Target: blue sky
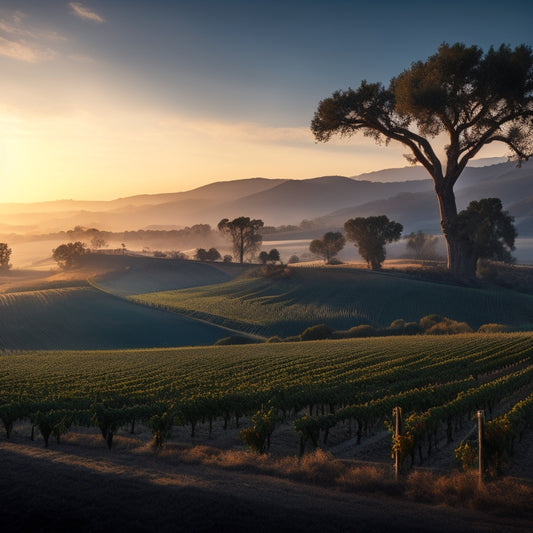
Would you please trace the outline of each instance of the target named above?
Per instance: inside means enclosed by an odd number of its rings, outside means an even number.
[[[402,146],[378,147],[362,137],[317,146],[308,129],[318,102],[338,89],[358,86],[362,79],[386,83],[413,62],[433,54],[441,42],[475,44],[486,50],[491,45],[533,43],[533,1],[366,2],[338,0],[304,0],[192,1],[88,0],[81,2],[53,0],[1,0],[0,5],[0,143],[0,196],[6,201],[28,201],[63,198],[107,199],[134,194],[186,190],[212,181],[260,176],[276,178],[304,178],[327,174],[353,175],[372,170],[405,165]],[[490,155],[504,155],[503,147],[491,147]]]

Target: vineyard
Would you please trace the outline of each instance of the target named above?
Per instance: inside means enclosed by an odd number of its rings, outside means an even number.
[[[416,280],[385,273],[377,273],[359,269],[299,268],[290,270],[289,278],[275,279],[249,275],[223,283],[179,290],[153,292],[131,296],[132,300],[150,306],[196,317],[244,331],[265,336],[286,336],[298,334],[307,327],[324,323],[337,330],[347,329],[360,324],[369,324],[376,327],[387,327],[394,319],[402,318],[406,321],[417,321],[428,314],[435,313],[468,323],[475,329],[486,323],[502,323],[515,328],[529,328],[533,322],[533,296],[495,287],[473,288]]]
[[[492,435],[492,463],[498,467],[511,451],[515,442],[531,422],[533,399],[533,335],[524,333],[485,335],[476,334],[441,337],[404,337],[289,343],[283,345],[269,344],[241,346],[83,352],[25,352],[0,355],[0,416],[7,439],[30,424],[32,437],[39,433],[47,446],[50,435],[59,440],[66,433],[80,427],[97,427],[111,449],[115,433],[134,430],[140,423],[150,427],[156,446],[164,446],[172,426],[188,426],[192,437],[200,426],[211,434],[213,426],[246,428],[251,423],[263,432],[264,441],[273,441],[282,429],[293,428],[296,445],[291,453],[302,454],[318,446],[328,447],[331,434],[337,430],[337,445],[340,435],[360,443],[390,422],[393,407],[402,407],[406,430],[393,444],[406,462],[422,461],[433,453],[442,439],[452,440],[457,432],[468,425],[475,410],[484,409],[488,422],[488,435]]]

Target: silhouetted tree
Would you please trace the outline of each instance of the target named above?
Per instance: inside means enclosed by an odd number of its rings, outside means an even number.
[[[202,261],[216,261],[221,259],[221,255],[216,248],[211,248],[208,250],[203,249],[205,248],[200,248],[196,250],[195,259]]]
[[[386,256],[385,247],[386,244],[400,239],[403,226],[399,223],[389,220],[386,215],[365,217],[360,217],[346,221],[344,227],[348,240],[353,241],[358,249],[359,253],[367,262],[368,266],[375,270],[379,270]]]
[[[504,212],[501,200],[497,198],[489,198],[470,202],[467,208],[458,214],[453,230],[463,246],[465,257],[469,263],[468,270],[475,273],[477,263],[480,258],[508,262],[513,262],[514,260],[510,252],[514,249],[514,244],[517,233],[513,223],[515,218]]]
[[[407,249],[413,252],[416,259],[420,260],[429,259],[434,259],[437,257],[437,253],[435,249],[439,239],[435,236],[424,233],[421,230],[415,233],[413,232],[405,237]]]
[[[10,258],[12,253],[12,249],[9,247],[7,243],[0,243],[0,270],[5,271],[9,269],[11,265],[10,264]]]
[[[85,247],[85,244],[79,241],[62,244],[53,250],[53,258],[61,268],[67,270],[76,266],[81,256],[88,252]]]
[[[504,44],[497,49],[491,47],[485,55],[479,47],[444,43],[433,56],[424,61],[418,61],[391,81],[387,89],[380,83],[362,82],[357,90],[338,91],[320,103],[312,121],[311,128],[318,141],[327,141],[335,134],[350,136],[360,131],[378,142],[398,141],[409,149],[409,162],[422,164],[433,179],[440,211],[442,231],[446,241],[449,271],[457,277],[472,277],[471,262],[464,248],[465,244],[454,230],[457,213],[454,186],[469,161],[478,154],[483,147],[494,142],[503,142],[510,149],[511,157],[520,163],[533,155],[533,52],[530,46],[520,45],[513,50]],[[430,141],[442,135],[447,137],[444,165],[437,155],[436,147]]]
[[[259,255],[259,261],[262,263],[260,264],[266,265],[269,259],[269,253],[265,251],[261,251]]]
[[[276,249],[271,249],[268,254],[268,260],[272,263],[280,262],[280,254],[278,250]]]
[[[108,245],[106,240],[102,235],[98,234],[95,234],[91,239],[91,244],[92,248],[97,249],[99,249],[107,246]]]
[[[207,261],[213,261],[211,262],[217,261],[221,259],[221,255],[217,249],[213,247],[207,251]]]
[[[247,217],[238,217],[231,221],[226,218],[221,220],[217,227],[223,233],[230,236],[233,244],[233,249],[235,256],[239,258],[239,262],[243,263],[245,254],[254,254],[258,249],[262,242],[262,236],[259,232],[264,225],[262,220],[254,219]]]
[[[346,242],[345,237],[339,232],[326,232],[322,238],[311,241],[310,246],[310,252],[323,258],[326,263],[330,262],[344,247]]]

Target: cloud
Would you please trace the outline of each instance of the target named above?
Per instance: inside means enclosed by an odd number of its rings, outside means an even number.
[[[170,134],[185,131],[199,133],[206,137],[222,141],[269,144],[280,145],[306,145],[312,143],[313,139],[309,128],[303,127],[274,127],[256,123],[248,122],[233,123],[229,122],[212,120],[199,120],[182,117],[167,117],[160,122],[160,126]]]
[[[45,60],[49,60],[57,56],[56,51],[47,46],[47,42],[53,42],[66,41],[65,37],[54,31],[45,30],[25,23],[25,14],[17,10],[10,15],[0,19],[0,54],[24,62],[34,63]]]
[[[33,39],[44,39],[54,41],[63,41],[67,38],[54,31],[43,31],[30,26],[24,27],[22,24],[22,16],[24,15],[18,12],[12,16],[12,23],[6,20],[0,19],[0,31],[14,36]]]
[[[69,4],[74,14],[84,19],[89,20],[100,23],[105,22],[105,19],[103,18],[95,12],[91,10],[85,6],[80,2],[70,2]]]
[[[35,63],[44,60],[49,60],[55,57],[56,53],[53,49],[45,48],[30,44],[23,39],[16,41],[7,39],[0,36],[0,55],[2,55],[18,60],[31,63]]]

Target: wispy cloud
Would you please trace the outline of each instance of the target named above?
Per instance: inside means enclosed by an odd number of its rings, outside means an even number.
[[[43,48],[29,43],[22,39],[17,41],[4,38],[0,36],[0,55],[2,55],[18,60],[31,63],[35,63],[44,60],[52,59],[56,55],[55,51],[49,48]]]
[[[67,38],[54,31],[42,30],[32,26],[26,25],[23,22],[24,14],[20,12],[16,12],[11,16],[10,20],[4,19],[0,19],[0,31],[9,34],[13,36],[34,39],[44,39],[52,41],[63,41]]]
[[[32,63],[36,63],[40,61],[53,59],[57,54],[55,50],[47,46],[51,42],[66,41],[65,37],[54,31],[45,30],[25,23],[25,14],[19,11],[17,11],[0,19],[0,55],[6,56],[21,61]]]
[[[70,2],[69,4],[74,14],[84,19],[89,20],[100,23],[105,22],[105,19],[84,5],[80,2]]]

